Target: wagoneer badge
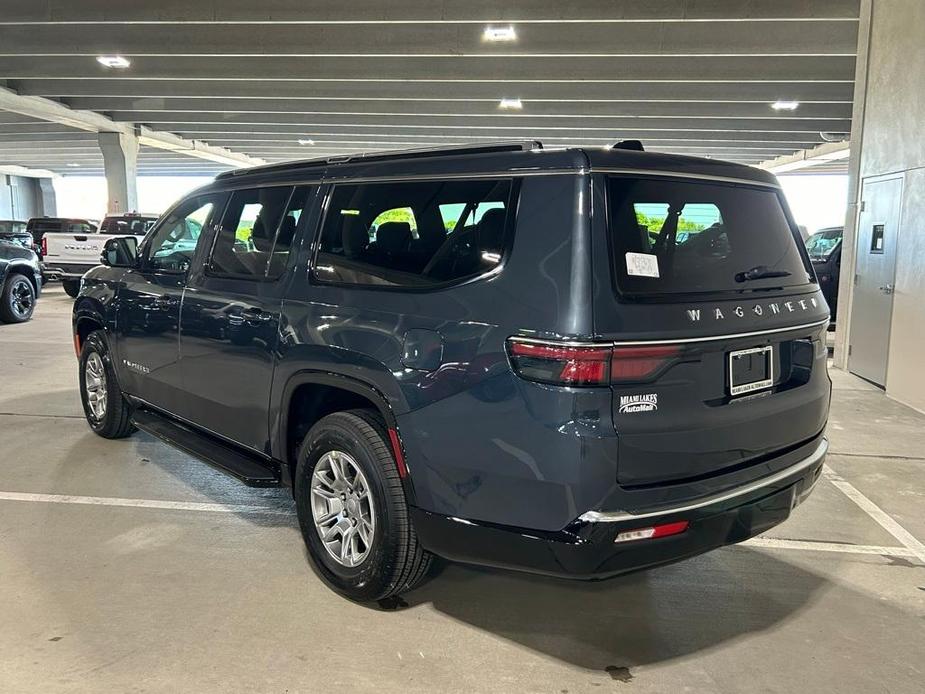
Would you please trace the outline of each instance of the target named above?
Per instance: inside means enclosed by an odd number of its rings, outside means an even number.
[[[620,396],[619,413],[629,413],[654,411],[658,409],[657,404],[657,394],[644,394]]]
[[[749,314],[753,314],[759,317],[806,311],[818,307],[818,301],[814,296],[807,299],[792,300],[762,304],[758,303],[748,307],[738,306],[725,308],[715,307],[711,309],[686,309],[687,317],[693,322],[699,322],[704,317],[711,318],[715,320],[725,320],[729,318],[742,318]]]

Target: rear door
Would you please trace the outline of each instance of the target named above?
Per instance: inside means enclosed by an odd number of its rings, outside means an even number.
[[[595,271],[605,288],[594,302],[596,337],[615,341],[612,364],[613,422],[619,437],[618,482],[627,488],[693,482],[762,462],[818,436],[824,428],[829,391],[823,338],[828,311],[781,195],[774,188],[722,182],[612,176],[606,180],[608,222],[605,241],[609,268],[598,264]]]
[[[310,186],[278,186],[233,191],[220,224],[216,225],[210,253],[193,270],[184,295],[181,317],[181,368],[186,396],[179,404],[178,414],[220,435],[260,452],[268,453],[268,407],[280,327],[280,313],[283,291],[290,276],[290,251],[302,213],[316,190]]]

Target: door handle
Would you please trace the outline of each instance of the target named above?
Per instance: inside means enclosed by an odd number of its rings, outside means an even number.
[[[894,292],[894,288],[893,284],[886,284],[886,285],[879,287],[879,290],[885,294],[889,295],[893,293]]]
[[[259,309],[247,309],[242,311],[242,315],[248,320],[252,321],[267,322],[272,320],[273,316],[271,313],[265,312]]]

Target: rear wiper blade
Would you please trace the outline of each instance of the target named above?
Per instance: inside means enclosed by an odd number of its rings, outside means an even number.
[[[758,279],[786,277],[792,275],[788,271],[772,269],[763,265],[759,265],[742,272],[735,274],[735,281],[740,283]]]

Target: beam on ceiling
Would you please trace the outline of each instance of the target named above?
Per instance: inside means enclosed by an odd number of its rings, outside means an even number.
[[[853,55],[782,55],[771,58],[764,56],[677,56],[665,55],[643,56],[526,56],[352,57],[281,56],[208,56],[187,54],[172,56],[149,56],[132,60],[131,77],[141,79],[215,79],[292,80],[294,75],[306,75],[314,79],[349,80],[353,78],[407,80],[425,79],[479,81],[492,80],[518,81],[575,80],[613,75],[624,81],[702,81],[706,76],[717,81],[849,81],[853,80],[855,59]],[[0,73],[8,80],[42,77],[51,78],[89,78],[114,76],[91,56],[76,58],[72,56],[14,56],[0,54]]]
[[[99,23],[31,25],[25,32],[20,25],[0,24],[0,44],[7,55],[95,56],[106,53],[138,57],[173,54],[180,46],[184,52],[213,56],[259,56],[267,54],[296,56],[407,55],[413,56],[524,55],[659,55],[855,55],[857,27],[853,22],[740,21],[733,26],[706,22],[675,21],[651,23],[572,23],[565,32],[561,24],[525,24],[517,28],[517,41],[485,44],[482,24],[419,24],[397,23],[385,27],[380,23],[311,25],[299,24],[194,24],[185,22],[152,25]]]
[[[776,174],[790,172],[809,168],[817,165],[828,164],[834,161],[846,159],[850,156],[850,144],[847,140],[842,142],[826,143],[807,150],[801,150],[792,154],[779,157],[761,163],[759,167]]]
[[[847,132],[850,128],[850,120],[843,118],[721,118],[686,116],[658,117],[634,116],[609,116],[593,117],[578,115],[557,117],[496,113],[432,116],[428,115],[391,113],[354,115],[285,113],[271,114],[174,112],[168,111],[114,111],[110,114],[115,121],[148,123],[170,131],[180,130],[173,125],[209,124],[225,126],[227,132],[237,125],[257,125],[272,126],[274,130],[281,126],[324,127],[343,124],[346,117],[353,125],[373,125],[401,129],[411,126],[432,126],[438,128],[456,128],[473,131],[489,129],[497,134],[510,129],[559,128],[572,132],[586,127],[607,131],[618,131],[623,128],[711,131],[786,132],[811,132],[830,131]]]
[[[502,4],[494,0],[468,0],[464,2],[414,3],[383,3],[379,0],[354,0],[346,9],[343,0],[312,0],[310,19],[306,21],[306,3],[302,0],[266,0],[257,4],[251,0],[231,0],[192,2],[188,0],[156,0],[115,3],[110,0],[86,0],[76,3],[72,0],[13,0],[5,3],[4,20],[10,22],[36,21],[40,22],[123,21],[279,22],[298,21],[310,24],[335,21],[414,21],[468,23],[474,22],[575,21],[631,22],[639,20],[684,20],[688,21],[792,18],[798,20],[828,20],[837,19],[856,21],[859,15],[859,0],[776,0],[772,2],[743,2],[739,0],[711,0],[707,2],[689,2],[682,0],[655,2],[614,2],[610,0],[593,0],[564,4],[559,0],[509,0]]]
[[[55,172],[45,169],[40,169],[15,165],[0,165],[0,174],[5,175],[19,176],[33,178],[53,178],[59,176]]]
[[[349,116],[371,114],[430,116],[462,115],[471,116],[504,115],[511,112],[499,109],[499,99],[406,100],[396,99],[331,100],[289,99],[281,96],[277,99],[214,99],[178,98],[76,97],[63,100],[72,108],[112,112],[180,112],[234,114],[269,114],[290,113]],[[803,104],[795,111],[782,114],[771,109],[770,103],[647,101],[610,102],[593,98],[572,102],[532,101],[521,99],[522,109],[516,114],[542,117],[583,118],[615,116],[666,116],[729,118],[778,118],[782,120],[801,120],[823,118],[849,119],[851,114],[851,104]]]
[[[782,98],[808,103],[852,103],[853,88],[852,82],[798,82],[784,81],[740,82],[692,81],[636,82],[605,79],[540,80],[529,82],[502,82],[498,80],[451,82],[430,79],[389,81],[360,79],[327,81],[306,79],[258,80],[205,80],[187,79],[181,76],[176,79],[133,79],[129,78],[67,79],[56,78],[9,80],[7,86],[21,94],[54,97],[185,97],[202,99],[241,98],[274,100],[279,98],[328,100],[373,98],[394,99],[497,99],[501,90],[514,94],[524,100],[570,100],[581,101],[592,98],[620,101],[717,101],[769,103]]]
[[[9,89],[0,86],[0,110],[54,123],[78,130],[93,132],[115,132],[138,138],[141,145],[183,153],[189,156],[237,167],[259,165],[264,161],[220,147],[215,147],[198,141],[185,139],[171,133],[153,130],[145,126],[138,126],[116,122],[100,114],[89,111],[75,111],[62,104],[40,97],[20,95]]]

